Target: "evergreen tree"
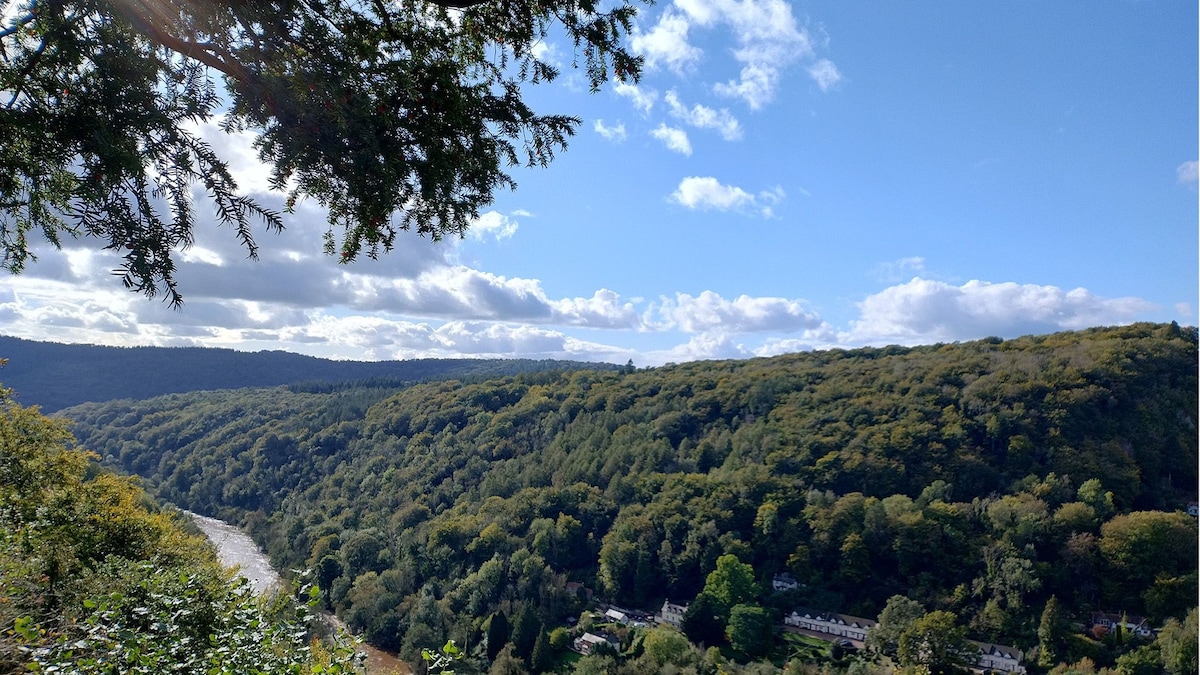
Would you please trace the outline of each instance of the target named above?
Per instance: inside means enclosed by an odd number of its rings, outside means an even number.
[[[487,657],[489,661],[494,661],[499,653],[509,641],[510,633],[510,627],[507,617],[502,610],[493,614],[488,628],[487,637],[488,641],[487,648]]]
[[[6,2],[0,18],[0,194],[0,266],[18,273],[33,257],[27,235],[43,236],[56,246],[62,236],[88,235],[124,255],[123,282],[150,295],[164,289],[173,303],[180,302],[174,277],[177,249],[191,242],[196,222],[191,196],[194,185],[205,189],[220,222],[231,225],[251,256],[257,253],[251,227],[260,220],[270,231],[283,228],[282,216],[241,193],[226,163],[195,128],[197,122],[218,122],[225,132],[254,131],[259,158],[270,167],[272,184],[291,191],[285,209],[307,196],[329,209],[329,253],[339,249],[343,261],[392,249],[398,231],[411,229],[434,238],[461,235],[498,188],[513,187],[507,166],[547,166],[580,123],[576,117],[535,114],[523,97],[525,86],[554,79],[559,71],[537,49],[551,29],[566,32],[593,91],[610,78],[636,81],[643,63],[622,45],[637,9],[624,2],[603,10],[589,0],[436,0],[394,3],[206,1],[104,2],[68,0],[57,2]]]
[[[1062,644],[1065,637],[1066,624],[1056,596],[1052,595],[1046,604],[1042,613],[1038,629],[1039,650],[1038,665],[1044,668],[1049,668],[1055,665],[1058,661]]]
[[[554,655],[549,640],[545,624],[543,623],[539,628],[529,661],[531,673],[543,673],[548,672],[552,669],[554,662]]]
[[[537,640],[541,624],[535,612],[527,605],[522,605],[516,614],[515,623],[512,630],[511,639],[514,645],[513,653],[519,658],[529,662],[534,647]]]

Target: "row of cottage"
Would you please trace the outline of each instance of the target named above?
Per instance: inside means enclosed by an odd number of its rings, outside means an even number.
[[[877,624],[874,620],[831,612],[822,612],[805,609],[797,609],[783,619],[784,625],[836,638],[846,639],[860,643],[865,641],[869,629]],[[975,670],[1024,674],[1026,669],[1022,664],[1023,654],[1020,650],[1008,646],[978,641],[969,640],[977,649],[973,665]]]
[[[865,641],[868,630],[877,624],[874,620],[831,612],[822,612],[800,608],[783,618],[784,626],[832,638],[850,640],[860,644]],[[1022,664],[1023,653],[1019,650],[1008,646],[971,640],[978,650],[974,662],[975,670],[1022,674],[1027,671]],[[619,642],[611,635],[587,632],[574,641],[575,650],[586,655],[601,643],[607,643],[619,650]],[[657,619],[661,623],[680,628],[688,605],[673,603],[668,599],[663,604]],[[604,617],[618,623],[630,623],[626,612],[617,608],[608,608]]]
[[[784,626],[827,636],[833,639],[846,639],[860,644],[865,641],[868,630],[876,624],[874,620],[831,612],[823,612],[799,608],[783,618]],[[978,649],[974,664],[976,670],[1024,674],[1026,670],[1022,663],[1023,653],[1016,648],[985,642],[971,641]],[[679,628],[687,608],[686,604],[671,603],[668,599],[661,608],[660,621]]]
[[[865,641],[868,630],[876,624],[874,620],[843,614],[798,608],[783,619],[784,626],[837,639],[852,640],[860,645]],[[1023,654],[1020,650],[1010,646],[971,640],[978,650],[974,663],[974,669],[979,671],[1024,674],[1027,670],[1022,664]],[[1155,632],[1143,618],[1117,614],[1097,612],[1092,615],[1091,626],[1112,630],[1119,628],[1143,638],[1152,637]],[[680,628],[688,605],[673,603],[668,599],[663,604],[658,615],[653,618],[660,623]],[[575,641],[575,649],[587,655],[596,644],[606,642],[618,646],[615,637],[587,633]],[[604,617],[620,624],[646,625],[641,619],[650,620],[644,616],[631,617],[628,611],[608,606]],[[786,573],[776,574],[772,581],[773,591],[795,590],[802,585]]]

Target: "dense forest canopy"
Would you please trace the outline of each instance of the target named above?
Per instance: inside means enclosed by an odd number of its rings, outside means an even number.
[[[874,618],[897,594],[921,605],[931,626],[952,614],[974,637],[1029,648],[1040,643],[1039,624],[1050,600],[1065,617],[1101,609],[1145,615],[1159,624],[1194,607],[1197,590],[1196,522],[1180,510],[1197,496],[1197,331],[1175,325],[1139,325],[945,345],[834,350],[743,361],[698,362],[638,371],[544,371],[479,382],[432,381],[385,396],[352,389],[325,392],[278,389],[183,394],[142,401],[84,405],[65,410],[83,444],[125,470],[138,473],[161,499],[247,525],[281,566],[316,569],[326,602],[373,642],[410,657],[448,637],[477,645],[485,618],[527,612],[551,626],[581,606],[566,582],[582,582],[613,601],[642,608],[714,595],[707,583],[725,555],[747,565],[758,582],[754,601],[726,609],[725,620],[755,627],[759,603],[775,620],[799,604]],[[802,584],[792,592],[767,594],[773,574],[787,571]],[[1104,656],[1086,643],[1071,643],[1059,657]]]

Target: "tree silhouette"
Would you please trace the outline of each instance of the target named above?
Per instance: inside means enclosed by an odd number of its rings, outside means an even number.
[[[283,0],[279,2],[154,0],[30,0],[4,3],[0,22],[0,217],[3,268],[19,273],[34,256],[30,237],[39,235],[58,247],[66,237],[94,237],[125,258],[119,274],[127,287],[152,295],[164,290],[173,305],[182,301],[175,280],[175,256],[194,239],[193,188],[204,190],[220,224],[231,226],[251,257],[258,252],[252,229],[256,221],[275,232],[285,225],[280,208],[264,206],[241,191],[224,159],[197,127],[215,121],[225,133],[253,132],[259,159],[269,166],[271,185],[288,194],[282,212],[307,196],[328,209],[327,251],[347,261],[393,249],[399,231],[411,230],[435,238],[462,234],[498,188],[514,187],[508,166],[547,166],[581,121],[577,117],[536,114],[524,100],[524,86],[555,79],[558,70],[538,56],[537,46],[555,29],[573,43],[593,91],[608,79],[637,80],[642,63],[620,44],[637,9],[628,0],[605,11],[593,0],[420,0],[405,3]]]

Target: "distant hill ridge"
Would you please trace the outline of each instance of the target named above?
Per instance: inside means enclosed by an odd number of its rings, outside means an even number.
[[[116,347],[54,343],[0,336],[0,358],[9,361],[0,371],[0,383],[15,390],[22,405],[38,405],[47,413],[82,403],[126,399],[143,399],[165,394],[195,391],[370,380],[393,385],[439,379],[482,379],[550,369],[613,369],[611,364],[553,360],[513,359],[424,359],[371,362],[332,360],[279,351],[242,352],[229,349],[190,347]]]

